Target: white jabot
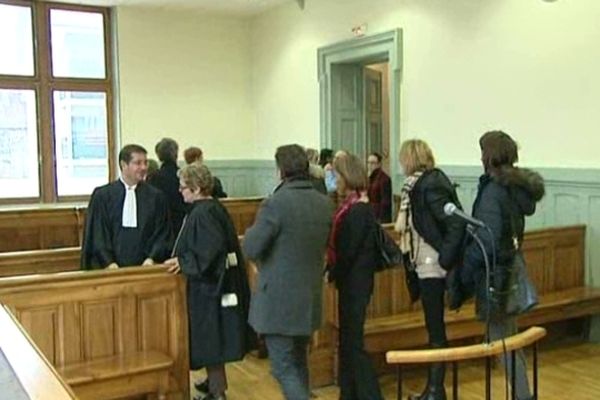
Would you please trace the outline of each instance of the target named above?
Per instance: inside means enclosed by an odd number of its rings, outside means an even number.
[[[120,179],[125,187],[125,197],[123,205],[122,220],[122,226],[130,228],[137,228],[137,210],[136,197],[135,190],[137,185],[129,186],[121,177]]]

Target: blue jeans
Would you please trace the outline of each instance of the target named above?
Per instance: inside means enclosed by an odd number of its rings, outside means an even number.
[[[307,355],[308,345],[310,338],[309,336],[290,336],[266,334],[264,337],[271,363],[271,369],[272,375],[276,378],[280,385],[286,400],[308,400],[310,395],[309,384],[309,375],[307,359]]]
[[[529,387],[527,374],[526,359],[523,350],[521,349],[516,352],[515,379],[516,387],[512,389],[516,391],[516,398],[520,400],[527,399],[532,399]],[[490,324],[490,340],[492,341],[502,339],[518,333],[517,323],[515,317],[505,317],[507,318],[496,320],[492,320]],[[506,356],[503,354],[499,355],[498,359],[503,365],[506,361],[508,372],[510,382],[512,382],[512,359],[509,352]]]

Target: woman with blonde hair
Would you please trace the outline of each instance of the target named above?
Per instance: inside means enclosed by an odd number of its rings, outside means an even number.
[[[338,291],[339,335],[339,375],[340,399],[383,400],[377,377],[369,356],[364,349],[364,325],[367,307],[373,291],[374,276],[379,259],[376,237],[377,222],[367,196],[367,178],[365,166],[357,156],[344,152],[339,152],[332,163],[336,177],[338,195],[345,198],[335,215],[328,248],[328,280],[335,282]]]
[[[401,235],[401,246],[405,262],[415,269],[418,276],[418,288],[424,312],[430,348],[446,348],[447,342],[444,315],[445,279],[447,273],[458,261],[464,234],[464,225],[459,218],[445,215],[444,206],[448,203],[453,203],[460,207],[455,188],[448,178],[441,170],[436,168],[433,154],[427,143],[418,139],[404,141],[399,154],[400,164],[406,177],[401,193],[400,209],[395,228]],[[427,384],[421,395],[411,396],[412,400],[445,400],[446,396],[444,385],[445,371],[445,363],[439,363],[430,365]]]

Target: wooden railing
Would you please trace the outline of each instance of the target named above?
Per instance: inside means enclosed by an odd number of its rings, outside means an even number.
[[[533,398],[538,400],[538,371],[537,342],[546,335],[546,329],[539,327],[531,327],[526,331],[501,340],[475,345],[440,349],[393,351],[387,351],[386,360],[389,364],[396,365],[398,382],[397,391],[397,399],[402,400],[402,366],[412,364],[426,364],[443,362],[453,364],[453,399],[458,400],[459,379],[458,374],[458,362],[476,359],[486,359],[486,364],[486,400],[491,399],[491,358],[498,355],[505,354],[512,359],[512,399],[515,400],[515,364],[516,351],[533,345]]]

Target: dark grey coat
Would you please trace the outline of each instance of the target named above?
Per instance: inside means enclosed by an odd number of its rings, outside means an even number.
[[[246,257],[257,263],[259,274],[256,288],[251,297],[249,322],[258,334],[277,334],[294,336],[309,335],[321,326],[322,298],[322,277],[324,266],[324,257],[333,214],[333,203],[324,195],[316,191],[309,180],[298,180],[284,183],[262,205],[253,226],[246,232],[243,243],[243,250]]]

